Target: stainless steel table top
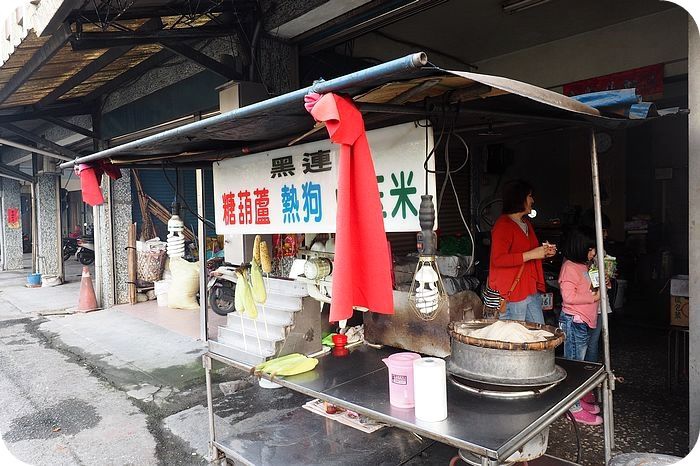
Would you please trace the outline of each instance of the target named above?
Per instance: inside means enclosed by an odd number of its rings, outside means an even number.
[[[448,417],[443,421],[433,423],[416,420],[413,409],[402,409],[391,406],[389,402],[388,371],[381,359],[401,350],[391,348],[375,349],[368,346],[359,346],[351,350],[349,356],[336,357],[329,354],[319,357],[320,362],[314,371],[275,381],[293,390],[331,402],[390,424],[494,460],[505,459],[572,406],[576,400],[602,382],[606,374],[602,365],[562,359],[557,359],[557,363],[567,371],[567,378],[558,385],[545,393],[531,398],[514,400],[489,398],[466,392],[448,382]],[[210,357],[244,369],[248,367],[210,353]]]

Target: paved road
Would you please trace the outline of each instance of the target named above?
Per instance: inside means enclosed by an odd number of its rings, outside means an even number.
[[[205,347],[202,343],[115,310],[107,310],[86,314],[41,317],[37,311],[58,308],[78,295],[70,284],[54,288],[22,291],[21,286],[27,271],[0,274],[0,413],[0,431],[7,448],[20,460],[33,465],[110,465],[207,464],[198,451],[205,452],[198,443],[205,437],[182,439],[168,429],[166,418],[196,406],[205,406],[204,380],[200,357]],[[206,432],[207,424],[198,419],[188,430]]]

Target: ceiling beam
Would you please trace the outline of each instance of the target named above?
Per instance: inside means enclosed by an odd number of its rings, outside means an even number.
[[[49,152],[39,148],[30,146],[10,140],[4,138],[0,138],[0,145],[5,145],[28,151],[34,153],[42,155],[60,160],[67,161],[73,161],[75,158],[65,157],[65,156]]]
[[[72,33],[68,24],[63,24],[33,55],[10,79],[0,90],[0,103],[4,102],[28,80],[64,46]]]
[[[131,68],[127,70],[81,98],[82,102],[90,102],[95,100],[116,90],[126,83],[143,76],[147,71],[160,65],[176,56],[174,53],[168,50],[161,50]]]
[[[83,135],[89,138],[96,139],[97,137],[95,133],[89,129],[82,127],[58,118],[48,116],[41,118],[44,120],[56,126],[58,126],[71,131],[75,133]]]
[[[7,161],[6,165],[11,166],[15,166],[31,160],[33,156],[34,155],[30,153],[8,162]]]
[[[74,34],[70,39],[71,45],[74,51],[81,51],[113,47],[130,46],[158,43],[167,40],[185,41],[190,40],[199,40],[229,36],[233,34],[231,26],[201,26],[197,27],[168,29],[154,31],[114,32],[86,32]]]
[[[215,0],[199,0],[196,2],[189,2],[185,5],[171,5],[159,7],[155,5],[153,6],[139,7],[136,5],[132,6],[118,16],[120,21],[127,21],[137,19],[144,19],[158,17],[165,17],[192,16],[208,14],[216,14],[232,10],[230,6],[232,2],[223,2]],[[91,8],[79,12],[71,16],[71,21],[89,23],[99,23],[104,20],[104,13],[101,15]],[[240,13],[245,6],[246,1],[236,0],[236,8]],[[249,0],[246,2],[255,6],[255,0]]]
[[[9,166],[5,164],[0,163],[0,177],[3,177],[13,179],[20,181],[33,182],[34,180],[32,176],[17,169]]]
[[[30,141],[55,153],[63,156],[71,160],[79,157],[79,154],[70,149],[57,144],[33,133],[25,130],[12,124],[9,123],[1,126],[2,128],[7,130],[26,140]]]
[[[239,80],[243,79],[243,76],[235,70],[184,43],[177,43],[173,41],[162,41],[161,44],[166,48],[184,57],[229,80]]]
[[[44,109],[36,110],[31,106],[27,106],[15,109],[11,112],[4,112],[0,111],[0,125],[7,123],[21,121],[41,119],[45,117],[61,117],[91,114],[92,108],[80,102],[73,101],[69,103],[63,103],[51,106]]]
[[[42,107],[53,103],[76,86],[89,78],[102,69],[115,61],[130,51],[133,47],[132,46],[112,47],[99,57],[93,60],[86,66],[81,69],[54,89],[37,103],[37,107]],[[146,32],[163,28],[163,24],[160,18],[153,18],[140,26],[137,30]]]
[[[407,1],[370,2],[338,17],[294,37],[294,41],[298,43],[300,55],[308,55],[360,36],[370,31],[376,30],[396,22],[427,10],[447,1],[448,0],[419,0]],[[269,31],[272,35],[275,31]]]

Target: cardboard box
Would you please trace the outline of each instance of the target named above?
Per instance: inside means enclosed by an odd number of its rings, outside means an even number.
[[[689,323],[689,298],[681,296],[671,296],[670,315],[670,325],[684,327],[688,327]]]

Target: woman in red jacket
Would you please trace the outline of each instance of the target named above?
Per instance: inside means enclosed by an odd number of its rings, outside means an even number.
[[[544,323],[541,292],[546,291],[541,259],[552,257],[556,252],[556,245],[540,245],[531,223],[525,216],[531,213],[534,202],[532,185],[522,180],[516,180],[505,184],[503,191],[503,212],[494,225],[491,234],[491,249],[489,275],[489,287],[497,291],[507,301],[506,312],[500,315],[500,319],[528,321],[538,323]]]

